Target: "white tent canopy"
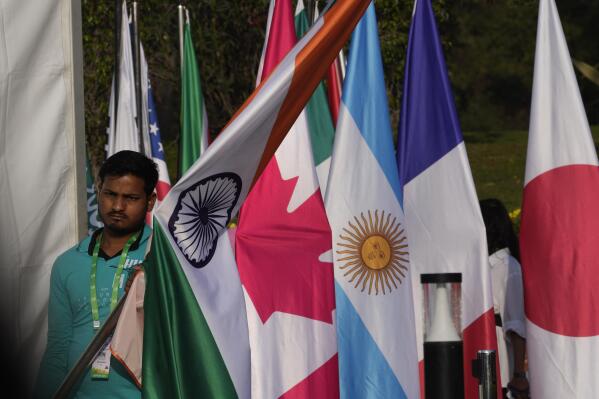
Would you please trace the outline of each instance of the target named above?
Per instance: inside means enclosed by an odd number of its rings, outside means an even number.
[[[80,0],[0,0],[0,325],[5,329],[17,354],[28,366],[28,380],[33,382],[46,341],[48,288],[51,268],[56,256],[70,247],[85,233],[85,172],[81,11]]]

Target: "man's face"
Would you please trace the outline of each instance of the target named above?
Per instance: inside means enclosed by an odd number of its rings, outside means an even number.
[[[155,194],[152,193],[148,198],[144,190],[144,180],[136,176],[128,174],[120,177],[116,176],[106,176],[99,188],[98,203],[100,217],[105,225],[105,229],[118,236],[128,235],[137,231],[142,227],[146,213],[152,209],[155,201]]]

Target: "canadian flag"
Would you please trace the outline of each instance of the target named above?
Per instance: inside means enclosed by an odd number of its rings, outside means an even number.
[[[335,305],[331,234],[320,190],[313,159],[308,121],[305,112],[302,112],[249,194],[241,210],[236,235],[236,259],[245,296],[251,356],[251,389],[253,398],[334,398],[339,396],[337,347],[334,320]],[[257,81],[265,80],[295,44],[296,40],[291,0],[271,0],[266,38]]]
[[[527,340],[531,393],[533,398],[596,398],[599,394],[599,380],[596,375],[599,358],[599,251],[599,172],[597,156],[554,0],[540,0],[531,113],[524,191],[520,242],[521,246],[527,322]]]

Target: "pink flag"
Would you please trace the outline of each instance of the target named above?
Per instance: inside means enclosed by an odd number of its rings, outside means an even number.
[[[116,358],[126,369],[136,384],[141,388],[142,378],[142,357],[143,347],[144,313],[145,275],[142,270],[136,274],[130,287],[110,345],[112,356]]]
[[[338,397],[338,380],[337,353],[333,312],[335,308],[330,228],[328,224],[314,166],[306,117],[302,113],[254,186],[241,210],[236,239],[236,258],[245,295],[250,340],[252,397],[266,398],[325,398]],[[292,9],[290,0],[271,0],[266,40],[258,81],[265,79],[292,48],[296,41]]]
[[[597,291],[599,284],[599,184],[598,160],[554,0],[540,0],[531,113],[524,191],[520,242],[521,246],[527,322],[527,344],[532,398],[599,398],[599,381],[596,377],[599,351],[599,298]]]

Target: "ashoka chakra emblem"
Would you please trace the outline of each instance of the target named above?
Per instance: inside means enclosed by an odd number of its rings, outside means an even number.
[[[233,173],[222,173],[205,178],[191,186],[180,194],[177,204],[168,224],[169,230],[172,236],[185,257],[191,265],[197,268],[204,267],[211,259],[215,252],[219,235],[226,227],[231,217],[231,213],[237,202],[241,191],[242,183],[240,177]]]

